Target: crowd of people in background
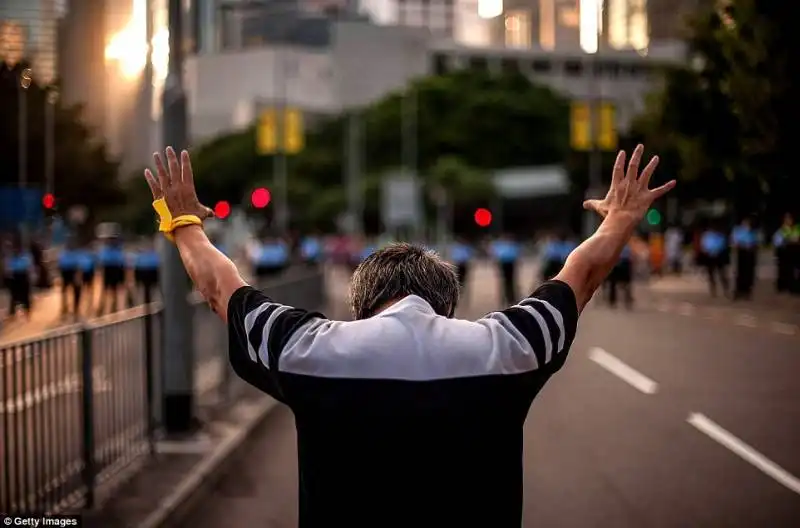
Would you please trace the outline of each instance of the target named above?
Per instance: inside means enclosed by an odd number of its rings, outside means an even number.
[[[27,316],[33,308],[33,291],[38,288],[49,288],[57,281],[61,295],[61,312],[66,316],[89,316],[106,314],[156,299],[161,257],[153,237],[132,241],[113,236],[82,244],[71,238],[61,248],[53,266],[45,262],[43,245],[35,239],[25,246],[19,236],[2,239],[2,279],[9,298],[9,315]],[[691,244],[695,266],[706,275],[711,296],[725,296],[735,300],[751,299],[756,281],[759,251],[764,242],[749,216],[727,233],[722,223],[711,222],[706,228],[691,232],[672,225],[653,244],[640,240],[626,247],[606,283],[603,297],[609,306],[615,307],[620,297],[628,309],[634,305],[633,284],[639,268],[643,262],[651,273],[680,275],[686,271],[687,244]],[[495,261],[502,298],[506,304],[513,304],[521,295],[517,285],[520,260],[533,254],[539,261],[537,280],[546,281],[557,274],[581,239],[565,230],[539,235],[532,252],[530,241],[520,241],[506,235],[499,235],[484,243],[474,243],[459,237],[440,250],[455,266],[465,295],[469,294],[467,284],[473,262],[480,257]],[[249,267],[255,279],[266,280],[280,274],[294,263],[314,267],[326,261],[341,264],[353,269],[390,238],[358,239],[311,234],[290,240],[269,236],[258,237],[242,248],[226,248],[223,243],[213,242],[220,250]],[[780,293],[800,295],[800,225],[789,214],[769,241],[775,250],[776,290]],[[731,281],[729,270],[733,266],[736,276]]]

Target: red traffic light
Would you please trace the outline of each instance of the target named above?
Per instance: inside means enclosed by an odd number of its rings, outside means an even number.
[[[485,208],[478,208],[474,214],[474,220],[477,225],[481,227],[486,227],[490,225],[492,221],[492,212]]]
[[[54,208],[55,204],[55,196],[51,193],[47,193],[43,195],[42,200],[42,204],[46,209],[50,209]]]
[[[228,201],[220,201],[215,204],[214,210],[214,214],[216,218],[220,219],[224,219],[230,215],[231,211],[231,207]]]
[[[270,191],[267,189],[262,187],[254,190],[251,195],[251,201],[252,205],[256,208],[264,208],[270,203],[271,197]]]

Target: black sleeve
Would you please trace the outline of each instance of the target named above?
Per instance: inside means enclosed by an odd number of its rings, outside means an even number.
[[[529,296],[515,305],[500,312],[526,340],[536,358],[537,371],[547,377],[559,370],[564,365],[569,350],[575,337],[579,313],[575,294],[567,284],[561,281],[553,280],[544,283]]]
[[[280,356],[287,342],[300,330],[313,320],[324,319],[322,315],[280,304],[275,302],[262,292],[250,286],[243,286],[234,292],[229,302],[227,311],[229,344],[228,348],[229,360],[235,373],[248,383],[286,404],[290,404],[283,389],[279,369]]]

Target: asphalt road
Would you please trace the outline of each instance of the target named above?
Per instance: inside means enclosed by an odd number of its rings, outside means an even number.
[[[776,332],[763,325],[742,325],[735,316],[705,317],[702,306],[679,304],[680,310],[661,310],[649,300],[653,293],[640,292],[640,306],[632,311],[613,310],[596,301],[583,314],[567,366],[551,380],[532,407],[526,427],[524,526],[579,528],[800,527],[800,393],[800,335]],[[281,407],[258,432],[249,449],[220,482],[212,499],[199,507],[185,525],[200,528],[221,528],[230,526],[295,527],[297,522],[296,440],[291,412]],[[470,299],[459,315],[473,317],[498,307],[496,283],[489,268],[473,273]]]

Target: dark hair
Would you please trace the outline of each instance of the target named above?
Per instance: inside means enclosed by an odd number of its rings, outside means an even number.
[[[350,287],[350,301],[352,314],[355,319],[364,319],[370,317],[388,303],[410,295],[416,295],[428,302],[437,314],[450,317],[454,313],[459,295],[459,285],[455,267],[446,262],[436,253],[423,247],[406,243],[390,244],[368,256],[357,268],[352,277]]]

